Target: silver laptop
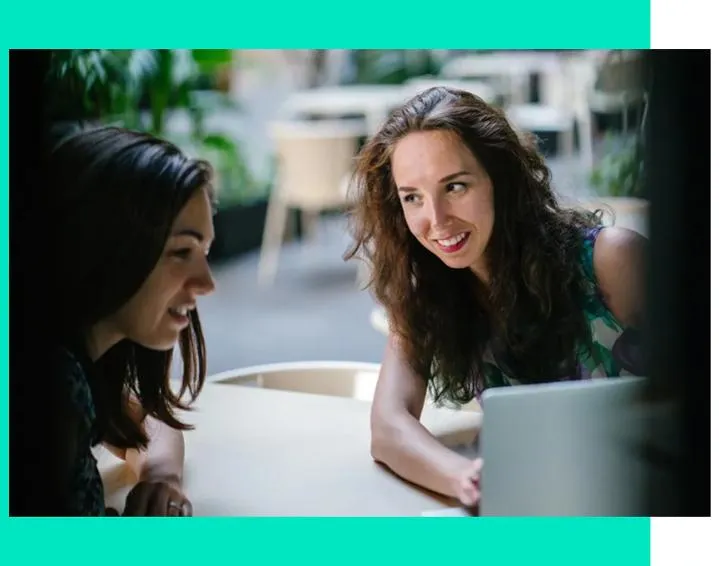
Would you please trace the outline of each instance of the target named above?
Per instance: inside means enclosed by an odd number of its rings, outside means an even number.
[[[646,432],[641,413],[640,397],[646,382],[643,378],[624,377],[617,378],[506,387],[487,390],[482,396],[484,412],[479,451],[484,462],[481,477],[480,516],[635,516],[644,514],[645,470],[640,450]]]

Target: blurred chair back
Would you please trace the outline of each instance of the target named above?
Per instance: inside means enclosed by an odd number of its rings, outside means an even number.
[[[260,256],[258,278],[260,285],[268,285],[274,282],[279,262],[281,248],[286,228],[289,209],[301,210],[303,218],[303,225],[310,236],[314,234],[319,215],[323,211],[346,207],[348,202],[348,179],[361,138],[367,134],[367,126],[364,120],[313,120],[303,121],[294,120],[273,122],[270,127],[271,136],[275,144],[278,163],[276,183],[270,196]]]
[[[247,386],[251,386],[274,390],[349,398],[364,401],[372,401],[382,365],[375,363],[344,361],[300,361],[252,366],[230,370],[209,377],[208,382]],[[475,399],[459,408],[466,411],[481,412],[479,404]],[[425,405],[434,405],[428,394]]]
[[[211,376],[209,380],[213,382],[257,387],[269,389],[351,398],[367,401],[372,399],[379,373],[380,365],[371,363],[331,361],[303,361],[301,362],[277,363],[239,368]]]
[[[352,166],[354,156],[357,152],[359,139],[366,134],[366,127],[363,121],[336,121],[300,121],[277,122],[271,125],[271,133],[275,144],[278,161],[278,174],[276,187],[277,197],[287,205],[305,210],[323,210],[344,205],[347,197],[346,177]]]

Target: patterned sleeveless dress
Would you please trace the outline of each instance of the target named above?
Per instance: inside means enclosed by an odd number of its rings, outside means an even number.
[[[105,516],[104,490],[100,474],[91,448],[102,440],[97,425],[95,407],[87,373],[91,370],[92,362],[77,349],[62,348],[56,354],[55,360],[57,375],[62,380],[68,394],[72,407],[78,415],[76,434],[76,451],[73,455],[73,463],[69,483],[66,487],[66,500],[69,516]]]
[[[591,330],[592,342],[591,350],[586,347],[578,348],[576,359],[576,373],[567,376],[562,380],[575,380],[636,375],[640,356],[637,335],[634,330],[624,328],[607,307],[601,295],[594,270],[594,246],[598,235],[602,227],[598,227],[589,231],[584,238],[580,259],[588,284],[588,291],[582,300],[582,308],[587,323]],[[484,388],[477,395],[479,400],[483,390],[489,388],[516,385],[520,382],[505,373],[495,359],[492,353],[488,351],[485,355],[483,361]]]

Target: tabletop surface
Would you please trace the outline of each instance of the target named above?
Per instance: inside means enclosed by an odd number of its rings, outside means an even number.
[[[197,428],[185,433],[186,455],[184,490],[192,502],[195,516],[418,516],[424,512],[456,506],[455,502],[406,483],[370,457],[369,402],[354,399],[265,389],[243,386],[213,383],[206,385],[192,412],[182,418]],[[481,421],[481,413],[425,407],[421,422],[447,445],[471,453]],[[106,488],[107,505],[120,509],[134,479],[124,463],[100,448],[96,454]]]

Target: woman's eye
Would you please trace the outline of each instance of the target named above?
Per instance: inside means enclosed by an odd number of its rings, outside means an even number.
[[[170,255],[177,258],[182,259],[187,259],[190,255],[192,250],[189,248],[184,248],[180,249],[171,251]]]
[[[451,183],[447,185],[448,190],[454,192],[466,189],[466,185],[463,183]]]
[[[403,202],[407,203],[411,203],[415,201],[416,197],[416,195],[412,194],[407,194],[409,195],[405,195],[402,199]]]

